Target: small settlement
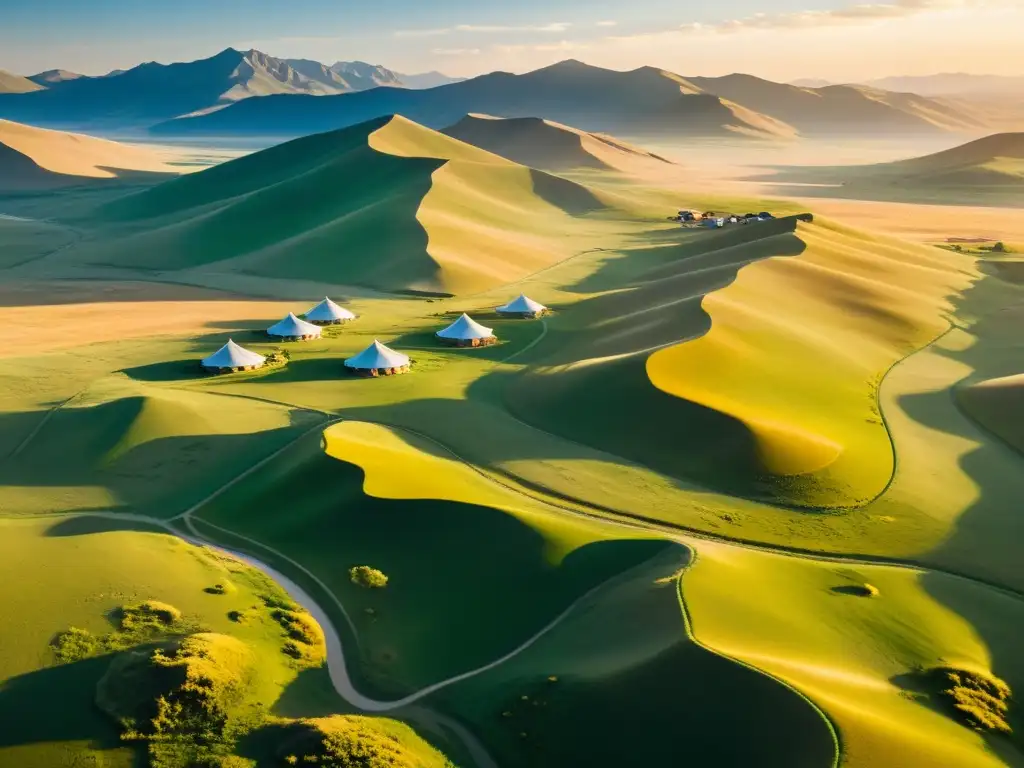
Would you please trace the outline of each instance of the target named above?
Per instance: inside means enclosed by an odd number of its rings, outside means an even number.
[[[675,221],[688,228],[702,226],[712,228],[719,228],[734,224],[748,224],[766,221],[775,218],[770,212],[764,211],[757,213],[747,213],[743,215],[710,211],[699,213],[688,210],[680,210],[677,215],[668,217],[670,221]]]
[[[281,320],[266,329],[266,335],[276,341],[289,342],[309,341],[322,338],[322,326],[343,324],[356,318],[354,313],[326,297],[300,317],[290,312]],[[375,340],[359,353],[345,360],[344,367],[355,375],[374,378],[408,373],[411,365],[411,358]],[[258,369],[266,364],[268,358],[244,348],[229,339],[227,343],[213,354],[199,361],[201,368],[208,373],[223,374]],[[459,347],[478,347],[496,344],[498,340],[493,329],[476,322],[465,312],[455,321],[434,334],[441,344]],[[550,311],[547,307],[522,294],[508,303],[496,308],[496,313],[503,318],[537,319]],[[277,352],[271,358],[276,360]]]

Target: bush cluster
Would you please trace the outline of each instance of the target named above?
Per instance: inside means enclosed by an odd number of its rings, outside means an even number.
[[[333,716],[296,721],[287,728],[285,737],[279,748],[279,756],[282,766],[297,766],[323,768],[453,768],[451,762],[423,741],[408,727],[391,721],[359,716]]]
[[[941,667],[932,670],[930,674],[938,689],[939,695],[948,703],[959,720],[975,730],[1007,734],[1011,733],[1012,729],[1007,721],[1011,691],[1008,685],[1002,679],[984,673],[950,667]]]
[[[296,607],[293,611],[275,607],[270,616],[282,626],[288,639],[283,646],[283,653],[300,662],[302,666],[315,666],[321,663],[326,655],[325,639],[322,630],[312,616]]]
[[[350,579],[356,585],[368,588],[383,588],[387,586],[388,582],[388,577],[381,571],[365,565],[352,567],[349,571]]]

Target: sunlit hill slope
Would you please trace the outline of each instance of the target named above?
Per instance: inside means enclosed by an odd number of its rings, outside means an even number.
[[[516,280],[567,257],[615,229],[615,221],[630,217],[615,199],[554,176],[509,161],[398,117],[385,117],[349,129],[302,138],[112,202],[99,212],[108,236],[98,244],[61,255],[63,259],[110,267],[168,271],[193,270],[277,278],[295,277],[333,284],[361,285],[380,290],[454,293],[479,290]]]
[[[669,165],[671,161],[603,134],[594,134],[541,118],[499,118],[483,115],[468,115],[459,122],[442,131],[447,135],[527,166],[552,171],[584,169],[631,171],[648,164]]]
[[[83,135],[33,127],[0,119],[0,191],[14,191],[65,186],[141,173],[154,174],[174,174],[180,170],[165,162],[160,153],[152,149],[132,146]]]
[[[622,290],[610,291],[578,303],[571,318],[555,317],[534,356],[535,367],[506,383],[506,402],[521,419],[674,476],[742,495],[764,496],[808,506],[849,506],[871,499],[887,485],[893,471],[893,451],[876,401],[879,383],[892,365],[949,328],[942,315],[951,308],[950,299],[976,276],[970,259],[834,226],[790,218],[725,230],[707,238],[649,250],[650,269]]]

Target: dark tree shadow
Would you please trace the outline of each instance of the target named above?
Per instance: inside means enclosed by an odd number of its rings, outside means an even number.
[[[113,657],[108,655],[68,664],[43,669],[9,679],[0,688],[0,721],[6,725],[0,729],[0,746],[4,747],[37,743],[78,741],[87,742],[95,749],[114,749],[122,746],[116,725],[96,707],[95,701],[96,685],[109,666]]]

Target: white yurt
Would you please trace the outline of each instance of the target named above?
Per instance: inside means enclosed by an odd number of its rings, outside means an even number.
[[[263,366],[266,358],[263,356],[245,349],[229,339],[227,343],[216,352],[200,362],[202,368],[208,371],[219,373],[224,373],[254,369]]]
[[[520,294],[520,296],[507,304],[495,308],[498,314],[510,317],[531,318],[540,317],[548,311],[547,307],[529,298],[524,294]]]
[[[350,320],[355,319],[356,315],[347,309],[340,306],[329,298],[325,297],[322,301],[305,313],[305,319],[309,322],[318,325],[330,325],[343,323]]]
[[[457,320],[446,328],[435,334],[442,342],[456,346],[483,346],[496,343],[497,339],[492,329],[484,326],[471,319],[467,314],[463,313]]]
[[[359,375],[375,377],[386,375],[394,375],[408,372],[410,364],[409,357],[393,350],[382,344],[376,338],[372,344],[358,354],[344,361],[344,365],[354,373]]]
[[[305,340],[319,338],[322,332],[320,327],[300,319],[290,312],[285,318],[270,327],[266,331],[268,335],[284,340]]]

